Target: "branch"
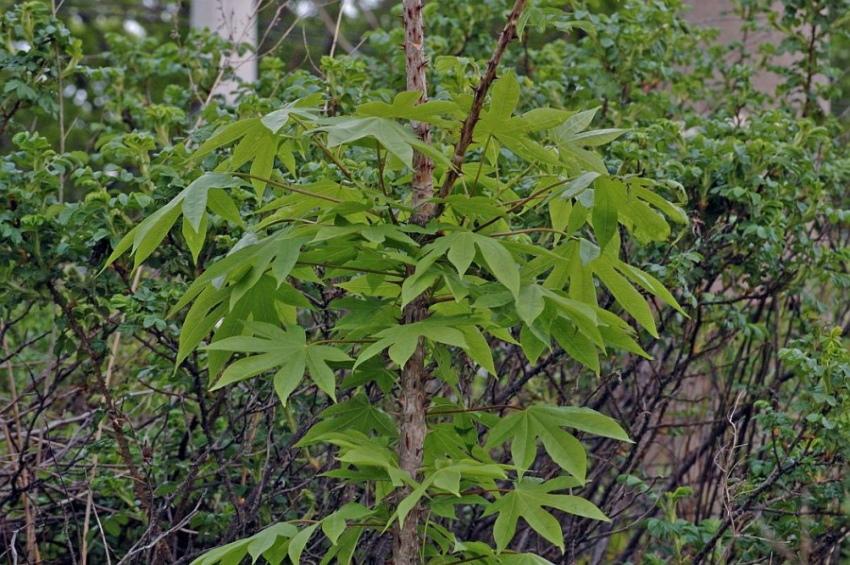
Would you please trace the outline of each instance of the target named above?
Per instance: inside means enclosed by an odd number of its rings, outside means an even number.
[[[451,162],[452,166],[449,170],[438,194],[439,198],[445,198],[450,194],[461,173],[466,152],[472,142],[474,129],[479,119],[487,93],[496,77],[496,72],[507,46],[516,36],[516,26],[519,18],[527,4],[527,0],[516,0],[512,10],[501,33],[496,47],[488,62],[486,70],[479,84],[475,90],[475,94],[469,114],[463,124],[460,138],[457,143]]]

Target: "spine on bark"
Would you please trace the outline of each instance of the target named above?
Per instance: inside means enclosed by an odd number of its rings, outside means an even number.
[[[398,451],[400,467],[416,479],[422,462],[423,448],[427,430],[425,418],[427,407],[425,392],[425,382],[428,377],[425,361],[425,348],[421,338],[414,354],[402,371],[399,396],[400,412],[400,438]],[[405,36],[404,46],[406,66],[406,84],[408,90],[420,92],[420,103],[427,100],[426,60],[424,50],[424,27],[422,13],[422,0],[403,0],[403,17]],[[435,208],[431,200],[433,196],[433,163],[429,157],[417,151],[413,159],[412,197],[413,213],[411,222],[424,226],[434,216]],[[417,563],[420,544],[419,529],[419,508],[414,508],[401,527],[396,526],[394,534],[393,562],[397,564],[408,564]],[[427,305],[421,296],[405,308],[404,323],[415,323],[427,317]],[[419,138],[425,143],[430,143],[431,136],[429,124],[415,123],[413,127]]]
[[[425,438],[427,434],[426,415],[428,404],[424,386],[429,377],[424,341],[420,338],[415,352],[402,371],[398,399],[400,407],[400,437],[398,449],[400,467],[417,480],[422,462]],[[441,198],[448,195],[459,176],[462,164],[489,89],[496,77],[496,72],[507,45],[516,36],[516,25],[528,0],[516,0],[479,84],[476,89],[471,110],[463,124],[460,138],[455,147],[452,160],[452,169],[448,171],[438,194]],[[423,8],[423,0],[403,0],[404,47],[406,66],[406,85],[408,90],[419,92],[419,103],[427,102],[427,90]],[[434,196],[433,175],[434,164],[429,157],[416,150],[413,157],[412,196],[413,213],[410,222],[423,226],[440,214],[440,207],[432,202]],[[393,562],[397,565],[420,563],[419,551],[422,546],[419,530],[421,513],[418,505],[410,511],[401,527],[396,525],[394,531]],[[403,319],[405,324],[423,321],[428,315],[427,296],[423,295],[412,301],[405,309]],[[413,123],[414,130],[423,143],[430,144],[431,134],[429,124]],[[403,490],[401,497],[410,492]]]

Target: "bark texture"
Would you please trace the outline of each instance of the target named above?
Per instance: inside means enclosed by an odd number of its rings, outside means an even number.
[[[402,370],[399,394],[400,414],[400,435],[398,451],[400,467],[409,473],[415,480],[419,480],[419,470],[422,464],[424,444],[427,432],[426,417],[428,402],[424,387],[430,376],[425,362],[426,352],[424,343],[421,338],[414,353]],[[500,35],[497,45],[488,62],[487,68],[476,90],[470,114],[464,122],[460,138],[455,148],[451,168],[438,195],[443,197],[448,195],[457,179],[488,91],[496,76],[496,71],[508,44],[516,36],[516,26],[527,0],[517,0]],[[420,92],[420,103],[427,100],[426,61],[424,50],[424,25],[422,15],[422,0],[403,0],[403,18],[405,34],[406,83],[408,90]],[[423,226],[440,213],[440,208],[431,201],[434,197],[433,176],[433,162],[425,155],[416,151],[413,160],[412,201],[414,211],[410,221]],[[421,518],[421,508],[418,504],[407,516],[403,525],[394,528],[393,562],[397,565],[412,565],[420,562],[421,535],[419,529]],[[404,323],[416,323],[428,317],[427,293],[412,301],[404,310]],[[423,142],[430,144],[431,134],[429,124],[413,123],[414,130]],[[409,493],[407,488],[400,493],[401,498]]]
[[[421,338],[414,354],[402,370],[399,395],[400,413],[400,437],[398,451],[400,467],[418,481],[427,429],[425,417],[427,408],[425,384],[429,376],[425,363],[425,347]],[[403,18],[405,34],[406,85],[408,90],[419,92],[419,103],[427,101],[426,59],[424,52],[424,25],[422,15],[422,0],[403,0]],[[413,158],[412,201],[414,211],[410,221],[423,226],[434,216],[436,209],[431,200],[433,196],[433,163],[429,157],[416,151]],[[393,562],[399,565],[418,564],[421,539],[419,531],[420,510],[418,506],[409,513],[402,527],[396,526],[394,533]],[[428,317],[427,303],[422,296],[404,308],[404,323],[415,323]],[[414,131],[424,143],[430,143],[431,137],[429,124],[424,123],[413,123]],[[401,492],[401,498],[408,493],[406,489]]]
[[[419,103],[427,101],[427,81],[426,77],[427,63],[424,51],[424,25],[422,15],[423,0],[403,0],[403,18],[405,34],[404,46],[406,65],[406,90],[420,92]],[[413,160],[412,201],[414,212],[411,220],[415,223],[423,225],[434,216],[434,205],[430,201],[433,196],[433,162],[429,157],[415,150]],[[413,127],[418,137],[424,142],[430,144],[431,138],[430,126],[426,123],[414,123]]]

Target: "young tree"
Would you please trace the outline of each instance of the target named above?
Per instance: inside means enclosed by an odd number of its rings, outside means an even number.
[[[497,378],[519,392],[560,350],[598,374],[600,356],[615,348],[645,356],[628,322],[597,299],[603,286],[621,309],[649,333],[657,336],[653,313],[637,287],[681,311],[673,296],[652,276],[621,259],[621,234],[634,233],[639,241],[663,240],[671,233],[667,220],[686,221],[682,210],[662,197],[651,179],[611,174],[593,149],[622,135],[621,129],[588,130],[596,112],[543,108],[517,112],[523,79],[499,68],[507,48],[529,23],[544,25],[552,16],[516,0],[479,79],[470,85],[460,69],[461,86],[429,101],[422,1],[403,1],[407,90],[391,100],[361,104],[354,115],[328,117],[320,96],[309,96],[265,115],[247,117],[222,127],[196,149],[187,163],[199,176],[171,201],[138,225],[117,244],[108,264],[132,249],[137,267],[153,253],[182,215],[182,235],[197,262],[211,225],[247,226],[246,235],[230,252],[206,267],[172,311],[187,309],[179,344],[178,365],[196,350],[205,351],[213,390],[259,376],[270,379],[289,417],[305,407],[304,397],[321,393],[331,402],[297,444],[306,451],[331,446],[340,465],[323,473],[346,486],[337,510],[328,516],[307,516],[280,522],[251,537],[216,548],[198,559],[197,563],[237,562],[246,555],[278,563],[286,556],[296,563],[319,528],[328,542],[325,561],[349,562],[366,539],[372,552],[386,559],[385,531],[393,528],[392,560],[400,564],[449,559],[499,563],[546,562],[542,558],[509,550],[520,517],[544,540],[564,550],[564,536],[554,510],[594,520],[608,520],[592,502],[568,492],[585,482],[588,460],[581,442],[564,428],[626,441],[630,439],[616,421],[590,409],[537,402],[531,389],[510,404],[492,393],[489,403],[475,403]],[[492,516],[492,544],[464,538],[460,524]],[[256,208],[240,208],[230,193],[248,186],[254,189]],[[319,182],[299,182],[301,171],[323,171]]]

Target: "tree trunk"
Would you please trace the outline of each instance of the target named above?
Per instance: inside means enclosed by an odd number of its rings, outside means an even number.
[[[426,75],[427,63],[424,52],[424,28],[422,16],[422,0],[403,0],[403,18],[405,34],[404,44],[406,67],[406,85],[408,90],[420,93],[420,103],[428,100]],[[416,150],[413,160],[412,201],[414,213],[411,219],[414,223],[423,225],[433,217],[435,209],[430,201],[433,196],[433,163],[429,157]],[[413,127],[418,137],[425,143],[430,144],[431,139],[430,126],[426,123],[414,123]]]
[[[400,411],[400,437],[398,451],[400,467],[418,481],[427,427],[425,417],[427,406],[425,385],[428,375],[425,363],[425,343],[420,339],[414,354],[402,370],[399,395]],[[427,100],[426,61],[424,53],[424,29],[422,17],[422,0],[403,0],[403,18],[405,34],[404,48],[405,52],[407,90],[420,92],[420,103]],[[430,158],[416,150],[413,157],[412,203],[414,211],[410,221],[423,226],[433,217],[436,208],[430,201],[433,196],[433,164]],[[396,526],[394,533],[393,562],[397,565],[411,565],[419,562],[420,538],[419,532],[420,510],[418,505],[407,516],[402,527]],[[420,297],[406,307],[404,313],[404,323],[415,323],[426,318],[429,312],[424,297]],[[430,127],[424,123],[414,123],[413,127],[419,138],[426,143],[430,143]],[[407,495],[410,489],[403,489],[399,497]]]
[[[414,354],[402,370],[399,395],[400,413],[400,436],[398,450],[400,467],[409,473],[414,480],[418,480],[427,430],[426,417],[428,403],[424,386],[430,377],[425,362],[426,353],[424,340],[420,339]],[[463,125],[460,139],[455,148],[452,165],[440,190],[439,197],[446,197],[456,181],[467,150],[472,141],[472,134],[477,123],[488,91],[496,77],[496,72],[508,44],[516,35],[516,26],[528,0],[516,0],[474,95],[471,111]],[[424,51],[424,28],[422,16],[422,0],[403,0],[404,45],[406,65],[407,89],[420,93],[419,103],[427,101],[426,62]],[[423,226],[439,214],[439,207],[430,201],[434,198],[432,161],[425,155],[415,151],[413,162],[412,198],[413,210],[411,222]],[[418,505],[409,512],[402,527],[396,525],[394,531],[393,563],[397,565],[412,565],[421,561],[419,554],[423,543],[419,531],[422,508]],[[415,323],[428,317],[428,298],[426,292],[411,302],[404,310],[403,324]],[[413,127],[422,142],[430,143],[430,129],[428,124],[414,123]],[[409,493],[409,489],[401,489],[400,498]]]

